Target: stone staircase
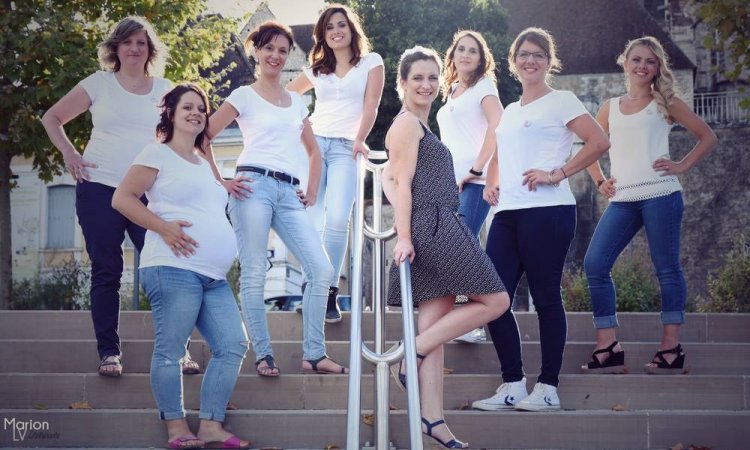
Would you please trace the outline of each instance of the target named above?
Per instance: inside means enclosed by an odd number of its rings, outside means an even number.
[[[720,314],[689,314],[681,335],[690,374],[678,376],[648,376],[640,368],[655,352],[660,329],[658,314],[647,313],[620,314],[619,338],[626,350],[631,373],[624,375],[579,375],[578,366],[589,358],[592,347],[593,331],[589,313],[568,313],[569,332],[559,392],[564,411],[548,413],[484,412],[468,409],[472,401],[490,395],[500,382],[498,364],[492,344],[447,344],[446,353],[445,401],[446,417],[456,435],[472,444],[472,448],[661,449],[692,445],[718,449],[750,449],[750,315]],[[148,374],[154,335],[149,312],[122,312],[121,319],[125,374],[119,380],[97,376],[96,346],[88,312],[46,311],[1,311],[0,320],[0,447],[163,447],[167,436],[155,410]],[[292,312],[271,312],[268,317],[277,360],[284,374],[278,379],[256,377],[250,350],[232,399],[238,410],[228,412],[227,427],[254,442],[254,447],[305,448],[346,447],[347,376],[332,375],[300,375],[302,317]],[[518,316],[530,389],[540,365],[536,315],[522,312]],[[398,448],[409,448],[404,395],[392,385],[391,439]],[[348,360],[349,315],[345,314],[342,324],[327,325],[328,353],[343,364]],[[196,424],[201,375],[184,378],[185,399],[191,423]],[[372,409],[372,368],[364,363],[362,408]],[[204,367],[211,354],[197,332],[190,348],[193,358]],[[387,313],[387,340],[400,339],[400,314]],[[372,340],[372,315],[366,313],[362,336]],[[361,425],[361,444],[372,440],[372,427]],[[92,409],[69,409],[75,403]]]

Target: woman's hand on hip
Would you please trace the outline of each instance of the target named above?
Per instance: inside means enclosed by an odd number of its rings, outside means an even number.
[[[411,240],[403,239],[404,240],[399,239],[393,249],[394,263],[398,266],[402,262],[408,258],[410,262],[413,262],[415,255],[415,251]]]
[[[156,230],[175,255],[177,257],[181,256],[188,257],[195,254],[195,250],[198,246],[197,242],[183,231],[183,227],[189,227],[193,225],[189,222],[184,220],[177,220],[175,221],[165,222],[164,226],[160,230]]]
[[[238,176],[233,179],[219,181],[222,185],[227,191],[231,196],[238,200],[242,200],[248,198],[252,192],[252,189],[244,184],[246,182],[253,182],[253,179],[242,176]]]
[[[479,181],[484,179],[484,177],[471,174],[467,174],[458,184],[458,189],[459,193],[461,193],[465,184],[467,183],[471,183],[473,181]]]
[[[85,160],[78,152],[74,151],[64,155],[64,163],[66,168],[73,178],[78,182],[85,180],[89,180],[90,176],[86,167],[97,168],[97,165]]]
[[[661,176],[678,175],[684,173],[685,169],[681,163],[672,161],[668,159],[663,158],[659,158],[654,162],[652,166],[655,171],[659,172]]]

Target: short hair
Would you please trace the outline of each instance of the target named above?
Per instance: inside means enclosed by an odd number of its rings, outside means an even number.
[[[647,47],[656,57],[658,61],[658,71],[652,83],[652,94],[656,101],[658,110],[663,116],[668,123],[673,123],[674,119],[669,112],[669,108],[672,104],[675,97],[679,98],[679,91],[669,62],[669,58],[661,43],[655,37],[649,36],[643,36],[643,37],[631,40],[627,42],[625,49],[617,58],[617,64],[624,68],[625,62],[631,50],[635,47],[639,45]],[[629,87],[629,79],[626,75],[626,87]]]
[[[205,92],[198,85],[191,83],[183,83],[176,86],[162,98],[160,105],[161,111],[160,120],[156,127],[156,134],[162,143],[167,143],[172,140],[174,132],[174,117],[176,108],[184,94],[190,92],[194,92],[200,96],[205,106],[205,127],[198,135],[195,140],[194,145],[203,153],[203,144],[205,139],[207,139],[207,132],[209,124],[209,118],[210,106],[208,98]]]
[[[244,42],[245,51],[249,53],[251,49],[251,47],[257,49],[263,47],[277,36],[280,35],[286,38],[289,42],[290,50],[293,48],[294,44],[293,36],[291,28],[276,21],[272,20],[268,20],[259,25],[256,29],[249,33]]]
[[[444,60],[445,74],[443,82],[443,100],[445,101],[450,94],[451,85],[458,79],[458,74],[455,65],[454,59],[455,51],[459,41],[463,38],[467,36],[471,38],[478,44],[480,59],[478,66],[471,75],[469,82],[469,87],[473,86],[483,77],[487,77],[496,83],[496,78],[494,72],[496,67],[492,53],[482,35],[478,32],[471,30],[460,30],[454,34],[452,43],[448,49]]]
[[[336,64],[335,56],[332,50],[326,42],[325,35],[327,25],[333,15],[337,13],[343,14],[346,19],[352,34],[350,46],[352,51],[352,57],[348,63],[355,65],[359,63],[362,57],[370,51],[370,45],[369,40],[363,31],[360,19],[358,15],[345,5],[335,3],[327,6],[320,15],[314,28],[313,35],[315,43],[309,57],[312,71],[314,76],[318,76],[319,73],[328,74],[335,72]]]
[[[432,61],[436,63],[440,72],[442,73],[442,66],[441,59],[438,54],[434,49],[417,45],[404,51],[400,58],[397,71],[398,79],[396,85],[396,89],[399,95],[399,99],[403,101],[403,89],[401,88],[400,81],[405,81],[408,77],[412,66],[415,62],[424,60],[428,61]]]
[[[554,38],[548,31],[541,28],[533,27],[529,27],[520,32],[511,45],[508,57],[509,69],[513,76],[518,79],[518,75],[515,63],[516,56],[522,44],[527,41],[538,46],[543,49],[549,59],[549,66],[546,79],[549,81],[553,74],[559,73],[563,66],[557,56],[556,49],[556,44]]]
[[[148,20],[140,16],[128,16],[117,23],[111,30],[107,38],[98,45],[98,57],[101,69],[107,71],[118,72],[122,66],[117,54],[118,45],[124,41],[132,35],[140,31],[145,31],[149,52],[148,58],[143,70],[147,75],[154,76],[162,76],[165,68],[169,52],[166,46],[158,37]]]

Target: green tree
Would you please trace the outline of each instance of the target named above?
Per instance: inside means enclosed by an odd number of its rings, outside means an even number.
[[[62,170],[62,156],[50,145],[40,121],[42,114],[82,79],[98,69],[96,47],[103,39],[112,25],[127,15],[141,15],[151,21],[160,37],[170,49],[171,56],[165,76],[174,81],[193,81],[210,91],[222,73],[203,78],[198,70],[212,67],[221,56],[236,25],[234,21],[215,16],[200,16],[205,8],[205,0],[156,1],[150,0],[3,0],[0,4],[0,141],[0,308],[7,309],[10,301],[12,281],[10,191],[13,185],[10,163],[14,155],[30,159],[42,180],[49,181]],[[66,131],[76,147],[82,150],[90,133],[90,118],[88,114],[66,125]]]
[[[518,83],[509,76],[506,58],[510,42],[507,33],[507,14],[498,0],[346,0],[341,2],[351,7],[362,19],[364,29],[371,41],[374,50],[384,58],[386,81],[378,117],[368,142],[374,148],[383,148],[385,134],[394,116],[398,113],[401,104],[396,93],[396,72],[400,56],[405,49],[417,45],[430,46],[442,54],[448,49],[454,33],[461,29],[472,29],[482,33],[491,49],[498,68],[496,72],[501,101],[505,104],[517,100],[519,93]],[[442,103],[438,99],[433,106],[431,125],[435,131],[434,114]]]
[[[704,46],[714,51],[725,53],[726,59],[721,65],[715,68],[730,81],[744,81],[744,85],[748,83],[747,77],[742,78],[750,68],[750,4],[745,0],[692,0],[696,15],[711,29],[716,32],[707,34],[703,42]],[[740,104],[744,109],[750,107],[750,96],[746,96]]]

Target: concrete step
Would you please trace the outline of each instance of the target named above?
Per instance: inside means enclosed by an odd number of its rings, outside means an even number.
[[[544,413],[452,411],[446,413],[446,419],[457,436],[471,444],[472,448],[494,449],[499,448],[658,449],[671,448],[680,442],[686,448],[691,445],[707,447],[713,450],[744,448],[750,438],[750,412],[694,411],[567,411]],[[6,428],[0,432],[0,447],[112,447],[114,442],[121,447],[164,447],[167,433],[154,410],[57,410],[35,411],[7,409],[0,411]],[[346,415],[345,410],[303,411],[261,411],[239,410],[228,413],[227,426],[241,436],[251,439],[254,447],[310,448],[345,447]],[[398,448],[409,448],[406,417],[402,411],[393,411],[390,422],[391,439]],[[360,432],[360,443],[372,438],[371,428],[363,423]],[[25,434],[10,428],[28,425],[32,430]],[[191,412],[188,419],[195,429],[198,414]]]
[[[0,344],[0,373],[93,373],[98,365],[95,340],[39,340],[1,339]],[[687,355],[686,366],[691,374],[750,375],[750,343],[692,343],[684,346]],[[445,348],[446,361],[445,366],[457,374],[499,374],[499,363],[492,343],[470,344],[448,343]],[[153,340],[127,340],[122,342],[123,360],[126,373],[149,373]],[[273,343],[276,361],[284,374],[300,373],[302,352],[300,342],[277,341]],[[642,364],[650,361],[657,348],[656,343],[632,342],[622,342],[626,353],[626,363],[634,374],[642,374]],[[567,342],[562,369],[562,373],[577,374],[581,365],[590,359],[592,344],[588,342]],[[530,372],[538,370],[541,365],[540,344],[536,342],[523,342],[522,347],[526,370]],[[332,358],[346,365],[348,361],[349,351],[348,342],[327,342],[327,352]],[[191,354],[204,368],[210,357],[210,352],[205,342],[196,340],[191,343]],[[254,373],[254,355],[251,349],[242,368],[242,373]],[[370,370],[371,364],[364,364],[365,370]]]
[[[642,375],[562,375],[560,382],[559,393],[563,407],[569,410],[611,409],[617,406],[630,410],[654,410],[661,409],[684,410],[750,410],[750,376],[730,375],[704,375],[665,377]],[[101,377],[95,374],[0,374],[0,408],[23,409],[64,409],[74,402],[87,401],[94,409],[151,409],[155,407],[148,374],[128,374],[118,379]],[[309,375],[284,375],[276,379],[272,379],[251,375],[240,376],[231,401],[241,409],[258,410],[310,410],[347,409],[348,378],[343,376]],[[474,400],[488,397],[493,394],[500,381],[496,375],[446,375],[444,382],[444,406],[446,410],[467,409]],[[198,409],[202,375],[184,377],[185,408]],[[362,378],[362,408],[373,408],[373,376],[367,375]],[[401,409],[406,408],[406,397],[391,383],[390,404]],[[535,376],[528,376],[528,391],[533,388]]]
[[[0,339],[92,339],[93,335],[90,313],[86,311],[0,311]],[[687,314],[686,324],[681,329],[681,342],[723,342],[750,343],[750,314],[697,314]],[[620,325],[618,336],[621,341],[656,341],[662,332],[658,313],[623,313],[619,317]],[[301,340],[302,316],[293,312],[268,312],[269,329],[274,340]],[[121,312],[120,332],[123,339],[153,339],[153,329],[150,312]],[[572,341],[591,342],[595,336],[590,313],[567,313],[568,325],[568,339]],[[536,313],[516,313],[523,341],[539,341],[539,332]],[[326,325],[327,340],[346,342],[349,338],[350,315],[344,312],[342,323]],[[399,312],[388,312],[386,316],[386,335],[389,340],[398,340],[401,336],[401,316]],[[373,339],[373,313],[365,313],[362,326],[364,339]],[[197,330],[194,335],[197,340],[201,337]]]

